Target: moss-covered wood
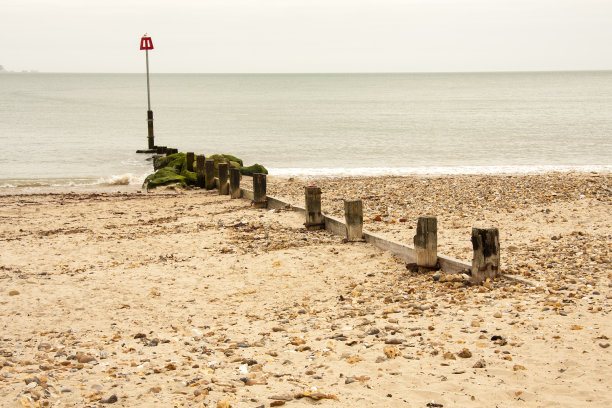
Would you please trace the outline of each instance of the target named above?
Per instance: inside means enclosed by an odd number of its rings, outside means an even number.
[[[185,177],[180,175],[174,168],[166,167],[159,170],[155,173],[149,176],[145,179],[145,183],[148,189],[150,189],[165,185],[174,184],[179,184],[183,186],[187,184]]]
[[[264,174],[268,174],[268,173],[267,169],[263,166],[257,163],[247,167],[241,167],[240,170],[241,174],[250,176],[254,176],[252,175],[258,173]]]
[[[190,170],[198,167],[192,163],[188,167],[187,160],[187,155],[184,153],[175,153],[167,156],[157,156],[154,160],[154,169],[156,172],[148,176],[145,180],[144,185],[149,189],[165,185],[177,184],[183,187],[199,185],[196,172]],[[226,163],[231,168],[239,169],[241,174],[247,175],[251,176],[256,173],[269,174],[266,168],[258,163],[247,167],[243,167],[243,162],[240,158],[227,154],[214,154],[205,158],[214,161],[215,176],[218,177],[218,168],[220,163]],[[194,156],[189,155],[190,159]]]

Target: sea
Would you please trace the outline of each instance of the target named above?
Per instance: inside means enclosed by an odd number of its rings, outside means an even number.
[[[350,176],[375,175],[541,173],[552,171],[584,171],[609,172],[612,168],[612,71],[585,72],[418,73],[342,74],[151,74],[151,107],[154,113],[155,144],[203,154],[228,153],[242,158],[246,166],[255,163],[263,164],[273,176]],[[147,147],[147,91],[145,74],[0,73],[0,190],[37,192],[62,188],[92,190],[122,186],[140,188],[146,175],[152,173],[151,155],[135,153]]]

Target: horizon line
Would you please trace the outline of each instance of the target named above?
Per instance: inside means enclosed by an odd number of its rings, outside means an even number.
[[[296,71],[278,72],[188,72],[151,72],[151,75],[167,74],[172,75],[276,75],[336,75],[397,74],[471,74],[520,73],[560,73],[583,72],[612,72],[612,68],[608,69],[571,69],[549,70],[493,70],[471,71],[332,71],[326,72],[320,71],[314,72],[300,72]],[[14,71],[6,70],[0,72],[0,74],[112,74],[134,74],[139,75],[145,72],[103,72],[99,71],[95,72],[71,71],[48,71],[28,70]]]

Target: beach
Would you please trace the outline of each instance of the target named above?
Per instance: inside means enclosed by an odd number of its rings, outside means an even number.
[[[438,253],[471,263],[470,229],[475,226],[499,227],[502,273],[521,277],[526,283],[500,279],[473,286],[436,272],[412,272],[403,261],[366,243],[347,243],[326,231],[305,231],[302,216],[290,210],[254,209],[247,200],[218,196],[216,190],[18,194],[0,195],[0,406],[7,407],[308,407],[477,407],[508,406],[543,407],[612,406],[612,387],[609,383],[612,323],[612,174],[595,172],[524,175],[462,175],[391,177],[268,177],[268,194],[303,207],[305,185],[315,184],[322,189],[323,213],[343,218],[343,199],[362,198],[364,205],[364,229],[411,246],[419,215],[438,216]],[[251,188],[247,176],[242,187]]]

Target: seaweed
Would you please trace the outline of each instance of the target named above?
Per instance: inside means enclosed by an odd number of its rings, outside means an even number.
[[[232,155],[228,154],[223,154],[223,156],[229,160],[230,164],[232,164],[233,167],[240,168],[244,166],[243,160]],[[233,163],[239,164],[237,165],[239,166],[234,165]]]
[[[154,170],[156,170],[167,167],[172,167],[176,169],[180,172],[185,165],[186,161],[186,153],[177,153],[167,156],[157,157],[154,161]]]
[[[159,156],[154,159],[154,169],[156,172],[150,175],[145,179],[144,184],[149,189],[173,184],[179,187],[198,186],[197,173],[192,171],[187,171],[186,153],[175,153],[168,156]],[[218,176],[218,167],[219,163],[227,163],[231,167],[240,169],[241,174],[251,176],[255,173],[261,173],[268,174],[267,168],[259,164],[255,164],[247,167],[243,167],[243,161],[235,156],[227,154],[214,154],[205,158],[208,159],[213,159],[215,167],[215,176]],[[194,169],[196,166],[196,162],[194,162]]]
[[[268,172],[266,168],[262,165],[256,163],[250,166],[246,167],[241,167],[240,170],[241,174],[251,176],[256,173],[259,173],[268,174]]]
[[[183,186],[187,186],[186,177],[181,175],[177,170],[171,167],[165,167],[160,169],[156,172],[150,175],[145,179],[144,184],[146,184],[148,190],[150,189],[165,185],[177,183]]]

